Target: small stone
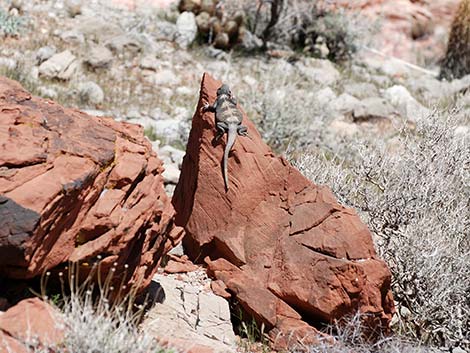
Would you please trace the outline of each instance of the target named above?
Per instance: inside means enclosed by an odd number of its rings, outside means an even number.
[[[339,96],[332,102],[331,103],[329,107],[335,111],[336,111],[342,114],[348,114],[353,112],[355,108],[359,106],[361,101],[351,95],[346,93],[344,93]]]
[[[78,62],[76,58],[68,49],[62,52],[54,55],[39,66],[39,74],[47,78],[57,78],[63,80],[68,80],[74,74],[78,67]]]
[[[82,13],[82,0],[66,0],[65,5],[65,6],[67,12],[70,17],[75,17],[80,14]]]
[[[379,93],[375,85],[370,83],[360,82],[362,83],[351,83],[344,85],[344,92],[353,96],[359,99],[369,98],[371,97],[375,97],[379,95]]]
[[[156,59],[155,55],[145,55],[141,60],[139,66],[142,69],[156,71],[161,66],[160,62]]]
[[[85,63],[87,63],[90,67],[95,68],[103,68],[108,67],[111,63],[113,59],[113,54],[109,49],[104,46],[92,46],[88,53],[88,57],[85,59]]]
[[[336,98],[335,92],[328,86],[321,89],[315,94],[315,98],[319,103],[321,105],[325,105]]]
[[[355,120],[363,121],[376,118],[383,119],[387,119],[391,117],[395,112],[394,108],[383,98],[372,97],[374,98],[367,98],[361,101],[359,106],[355,108],[353,112],[353,116]]]
[[[159,157],[166,158],[164,157],[169,157],[170,160],[178,166],[178,169],[182,164],[185,153],[185,151],[182,151],[173,147],[169,145],[165,145],[158,150],[158,153]]]
[[[231,294],[227,291],[227,287],[223,281],[219,280],[213,280],[215,281],[211,281],[211,288],[214,293],[215,294],[224,298],[229,299],[231,298]]]
[[[57,97],[58,96],[57,91],[52,88],[48,87],[40,86],[38,89],[39,94],[41,97],[55,100]]]
[[[100,86],[94,82],[90,81],[86,81],[88,82],[81,83],[78,88],[80,98],[83,103],[89,104],[98,105],[102,103],[104,99],[104,93]]]
[[[108,40],[105,45],[107,48],[116,53],[122,53],[126,51],[130,53],[136,53],[142,51],[142,44],[138,38],[138,37],[132,34],[123,34],[114,37]]]
[[[36,53],[36,60],[38,65],[42,64],[42,63],[50,58],[55,54],[56,54],[56,48],[52,46],[42,46]]]
[[[78,31],[74,29],[72,30],[65,31],[60,33],[59,36],[64,42],[71,44],[82,44],[85,42],[85,38],[83,34]]]
[[[335,120],[328,126],[328,130],[333,134],[337,136],[345,137],[349,137],[353,136],[359,132],[359,129],[357,125],[353,123],[351,123],[341,120],[337,119],[339,120]]]
[[[179,169],[175,165],[171,164],[163,166],[166,168],[162,174],[163,178],[165,184],[169,184],[168,183],[176,185],[178,182],[181,173]]]
[[[327,60],[316,59],[312,58],[306,58],[303,63],[300,61],[295,64],[298,70],[308,78],[321,85],[330,86],[337,82],[341,76],[339,72],[335,67],[334,64]]]
[[[241,48],[248,51],[252,51],[260,49],[263,45],[263,40],[258,37],[251,32],[243,26],[242,25],[239,29],[239,44]]]
[[[172,70],[168,69],[163,69],[153,75],[152,80],[155,85],[166,85],[171,86],[179,84],[180,81],[176,75]]]
[[[176,25],[177,28],[176,39],[175,39],[178,45],[183,48],[187,48],[191,44],[192,44],[196,37],[197,33],[197,26],[195,14],[187,11],[180,14],[177,20]]]
[[[401,115],[405,117],[409,120],[414,122],[419,119],[429,115],[431,111],[420,104],[410,93],[404,86],[399,85],[395,85],[385,90],[384,97],[393,105],[398,109]]]

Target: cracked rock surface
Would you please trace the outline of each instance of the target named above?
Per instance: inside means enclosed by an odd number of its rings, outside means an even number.
[[[229,306],[227,300],[210,292],[210,281],[203,270],[199,270],[180,276],[156,274],[153,280],[158,284],[165,297],[150,310],[143,324],[144,329],[154,333],[164,343],[171,347],[176,347],[191,352],[236,353],[236,339],[230,318]],[[199,285],[194,285],[195,281]]]
[[[31,278],[64,262],[77,261],[92,263],[100,257],[102,270],[114,265],[121,280],[125,270],[127,283],[138,281],[143,288],[151,279],[163,254],[177,243],[181,234],[181,228],[173,226],[174,211],[163,189],[162,164],[153,151],[140,126],[117,122],[110,118],[90,116],[77,110],[67,109],[51,101],[33,97],[16,82],[0,77],[0,275],[18,279]]]
[[[384,262],[377,257],[369,230],[354,210],[341,206],[327,187],[313,184],[283,158],[277,157],[263,141],[252,122],[245,115],[243,124],[248,127],[248,137],[238,137],[229,158],[228,165],[230,189],[225,193],[221,167],[225,137],[218,143],[212,143],[215,134],[214,117],[211,113],[200,114],[200,109],[204,104],[214,102],[220,82],[205,74],[202,82],[198,107],[194,116],[186,154],[183,162],[181,176],[173,197],[176,213],[176,224],[185,228],[187,234],[184,240],[185,247],[192,259],[202,261],[205,257],[209,272],[215,279],[223,281],[245,310],[271,330],[271,337],[281,342],[295,336],[314,336],[318,333],[313,326],[322,323],[329,323],[355,311],[368,314],[368,324],[376,328],[386,328],[394,311],[392,294],[390,290],[390,272]]]

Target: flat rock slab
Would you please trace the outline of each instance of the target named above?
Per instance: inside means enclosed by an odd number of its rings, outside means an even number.
[[[313,184],[283,158],[275,156],[262,139],[252,122],[245,115],[243,124],[248,127],[248,137],[238,137],[228,161],[230,191],[225,192],[221,168],[225,137],[217,143],[213,142],[216,130],[212,113],[201,113],[200,109],[205,104],[214,102],[220,83],[206,73],[202,80],[199,103],[194,117],[181,175],[172,200],[176,211],[176,224],[185,227],[187,235],[183,241],[186,249],[192,259],[201,261],[206,257],[209,272],[216,279],[221,280],[246,310],[267,327],[281,341],[292,333],[314,336],[318,333],[310,324],[328,323],[357,311],[368,315],[368,323],[375,328],[387,328],[394,311],[393,299],[390,289],[391,274],[384,262],[377,257],[369,230],[361,221],[354,210],[341,206],[327,187]],[[308,324],[301,319],[308,318]]]
[[[93,117],[79,111],[65,108],[52,101],[33,97],[16,82],[0,77],[0,276],[23,279],[34,277],[64,262],[77,261],[89,266],[100,258],[103,270],[115,265],[121,280],[124,272],[129,283],[138,282],[143,286],[151,280],[162,255],[177,243],[182,234],[182,229],[173,225],[174,210],[163,189],[162,164],[153,151],[140,126],[115,121],[106,117]]]
[[[186,352],[188,350],[197,352],[202,347],[210,348],[210,352],[219,353],[233,353],[237,352],[236,339],[230,319],[229,305],[226,299],[212,293],[209,289],[197,284],[187,282],[178,279],[171,275],[164,275],[156,274],[153,280],[158,283],[164,295],[161,303],[157,303],[149,312],[143,324],[144,329],[149,333],[154,334],[164,345],[181,349]]]

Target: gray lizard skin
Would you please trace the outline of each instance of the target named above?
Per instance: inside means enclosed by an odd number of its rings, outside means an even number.
[[[229,153],[235,142],[237,134],[243,136],[247,136],[247,127],[242,125],[243,114],[237,107],[237,101],[226,84],[223,84],[217,91],[217,96],[215,101],[212,105],[206,104],[203,108],[203,112],[209,111],[215,113],[215,119],[217,131],[215,138],[216,142],[227,132],[227,141],[224,152],[223,161],[223,174],[226,192],[229,188],[227,166]]]

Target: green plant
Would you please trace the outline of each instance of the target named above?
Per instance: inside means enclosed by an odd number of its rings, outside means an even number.
[[[5,37],[6,36],[15,36],[19,35],[20,31],[24,24],[24,19],[21,17],[12,15],[0,8],[0,35]]]

